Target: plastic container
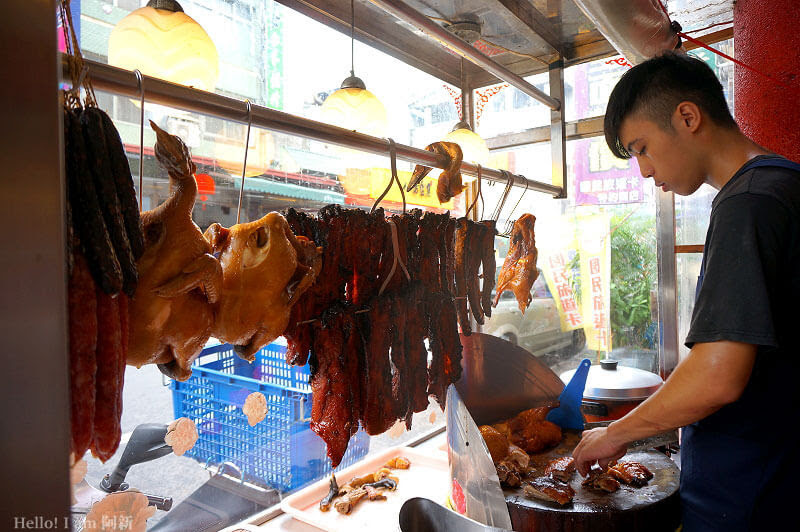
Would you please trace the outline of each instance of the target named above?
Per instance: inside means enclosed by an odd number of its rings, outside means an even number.
[[[285,492],[298,489],[329,474],[332,470],[324,442],[310,430],[311,392],[308,367],[292,367],[285,363],[285,346],[274,343],[260,349],[253,364],[238,358],[229,343],[205,348],[192,367],[193,374],[186,382],[170,381],[175,418],[188,417],[196,423],[199,437],[195,446],[185,454],[207,465],[229,462],[239,468],[246,480]],[[241,408],[247,396],[256,390],[266,396],[268,410],[266,419],[251,428]],[[362,430],[350,439],[347,451],[337,469],[352,465],[369,451],[369,437]]]

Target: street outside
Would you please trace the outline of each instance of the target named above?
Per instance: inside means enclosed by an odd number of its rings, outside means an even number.
[[[104,464],[87,454],[88,469],[86,480],[91,485],[97,487],[105,474],[110,473],[118,462],[132,431],[137,426],[144,423],[170,423],[174,418],[171,390],[155,365],[149,365],[138,369],[129,366],[126,370],[124,392],[124,407],[122,419],[122,440],[116,454]],[[208,469],[193,459],[170,454],[153,461],[135,465],[128,472],[126,480],[130,486],[146,494],[173,498],[173,508],[207,481],[216,470],[215,465]],[[381,436],[370,438],[370,451],[374,452],[388,447],[400,445],[405,441],[441,425],[445,416],[438,407],[431,405],[428,410],[415,415],[411,432],[406,434],[401,430],[391,430]],[[543,355],[540,359],[558,375],[568,370],[575,369],[583,358],[589,358],[593,363],[597,363],[597,352],[585,350],[570,356],[555,353]],[[614,356],[622,360],[623,365],[638,366],[644,369],[651,369],[651,360],[655,360],[655,353],[632,352],[623,348],[614,351]],[[147,523],[151,527],[167,514],[159,510]]]

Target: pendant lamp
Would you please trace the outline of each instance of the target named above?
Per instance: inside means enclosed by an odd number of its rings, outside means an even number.
[[[460,121],[453,127],[452,131],[445,136],[443,140],[456,143],[461,147],[463,154],[463,160],[469,162],[476,164],[485,165],[488,163],[490,153],[485,140],[472,130],[468,124],[464,121]]]
[[[350,75],[342,83],[340,88],[326,98],[321,108],[322,121],[347,129],[379,137],[386,137],[387,125],[386,110],[382,103],[366,88],[363,80],[355,76],[354,69],[354,1],[351,0],[351,68]]]
[[[109,38],[108,47],[108,60],[110,64],[129,70],[139,69],[143,74],[203,90],[214,91],[219,73],[219,61],[217,49],[204,29],[193,19],[185,14],[179,3],[173,0],[150,0],[145,7],[132,11],[115,26]]]

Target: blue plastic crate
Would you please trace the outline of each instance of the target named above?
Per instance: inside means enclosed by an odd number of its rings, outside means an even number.
[[[205,348],[193,366],[192,376],[186,382],[170,381],[175,418],[188,417],[196,423],[199,437],[195,446],[185,454],[205,464],[233,463],[242,471],[246,479],[284,492],[298,489],[329,474],[332,470],[323,440],[310,430],[311,392],[308,367],[292,367],[285,363],[286,346],[270,344],[259,351],[253,364],[238,358],[229,343]],[[265,420],[251,428],[242,410],[246,396],[255,391],[261,392],[267,399],[268,414]],[[362,429],[351,440],[339,468],[353,464],[369,451],[369,438]]]

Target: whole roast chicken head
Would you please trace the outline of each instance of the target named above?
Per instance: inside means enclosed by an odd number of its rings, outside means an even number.
[[[223,276],[222,288],[217,308],[213,336],[223,341],[233,344],[236,352],[243,359],[253,361],[258,350],[282,334],[287,327],[291,307],[314,281],[321,267],[321,249],[304,237],[295,237],[282,214],[273,212],[254,222],[235,225],[228,230],[216,223],[209,227],[205,234],[222,266]]]
[[[169,174],[172,195],[155,209],[141,213],[146,248],[138,262],[139,284],[130,305],[129,318],[128,364],[140,367],[145,364],[155,363],[164,374],[178,380],[186,380],[191,374],[191,364],[209,338],[214,320],[213,305],[219,294],[222,273],[218,260],[210,254],[212,248],[191,217],[198,186],[193,175],[195,168],[188,149],[179,137],[170,134],[150,122],[158,137],[155,147],[156,158]]]

